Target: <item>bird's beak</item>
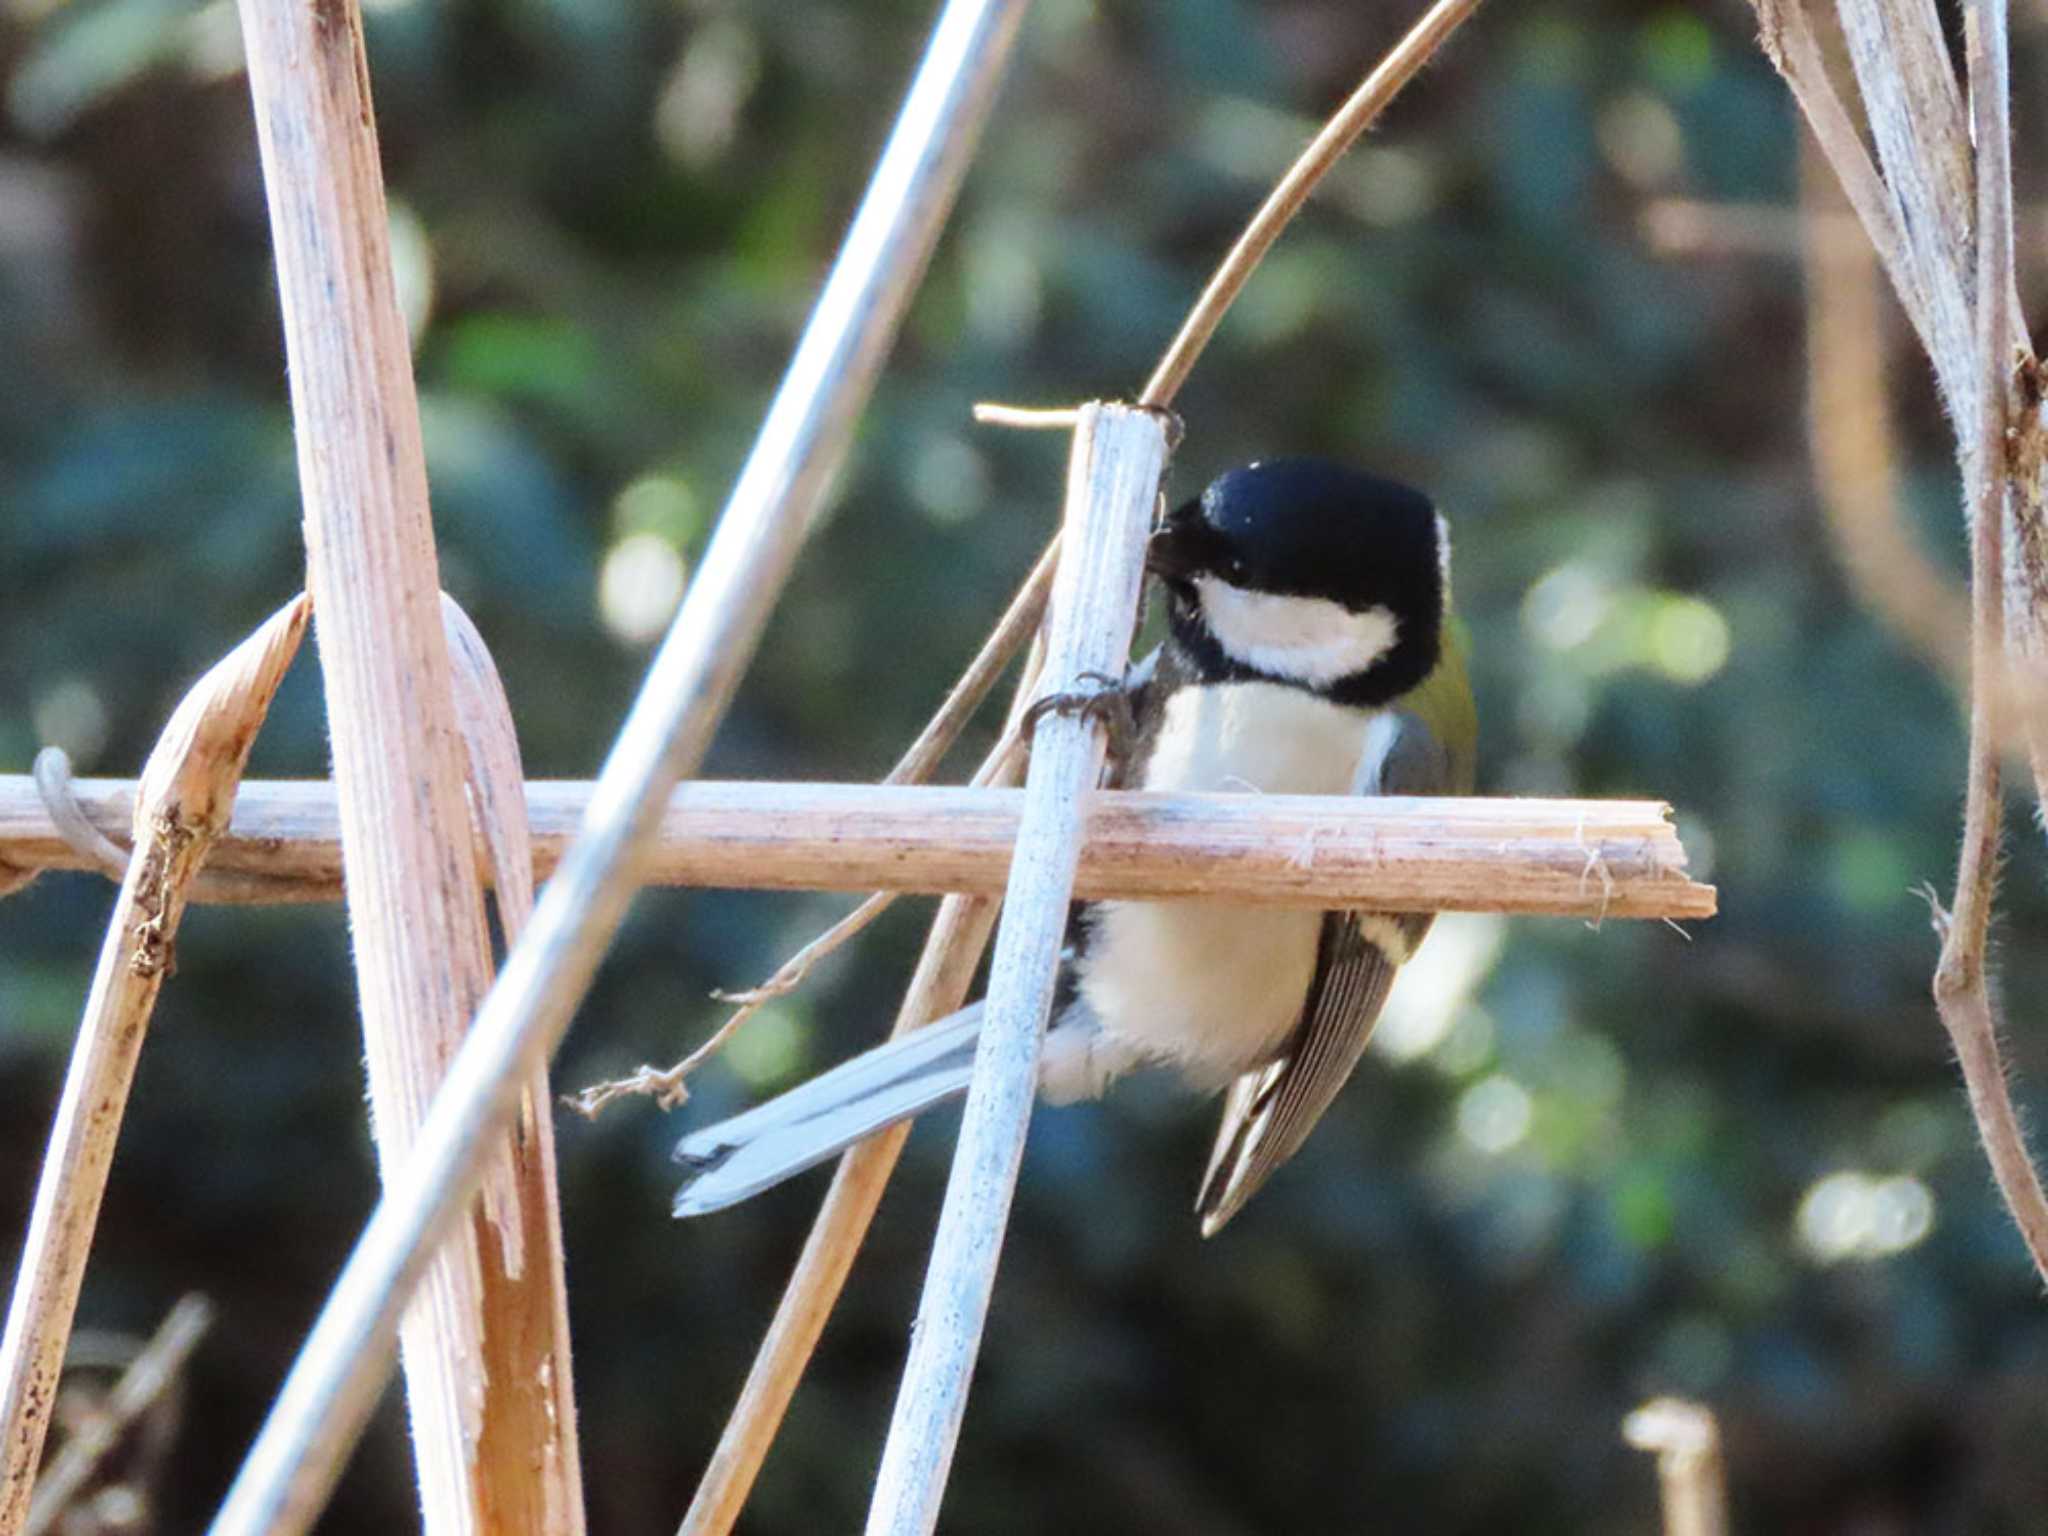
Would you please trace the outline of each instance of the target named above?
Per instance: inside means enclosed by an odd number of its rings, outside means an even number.
[[[1152,534],[1147,549],[1145,565],[1149,571],[1166,581],[1186,581],[1206,567],[1203,558],[1207,530],[1201,521],[1198,502],[1191,501],[1167,514]]]

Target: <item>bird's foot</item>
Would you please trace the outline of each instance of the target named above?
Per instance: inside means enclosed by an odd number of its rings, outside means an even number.
[[[1125,680],[1092,670],[1078,674],[1076,682],[1098,684],[1094,689],[1080,689],[1043,695],[1028,706],[1020,723],[1025,740],[1029,742],[1040,719],[1049,714],[1095,720],[1107,735],[1109,755],[1119,763],[1126,760],[1137,733],[1131,691]]]

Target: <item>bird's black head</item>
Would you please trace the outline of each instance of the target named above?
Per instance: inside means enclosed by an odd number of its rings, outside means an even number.
[[[1224,474],[1194,500],[1169,513],[1151,540],[1147,563],[1168,588],[1173,636],[1202,674],[1221,680],[1267,680],[1307,688],[1345,703],[1373,705],[1387,702],[1421,683],[1438,661],[1444,612],[1447,551],[1442,523],[1427,496],[1407,486],[1317,458],[1267,460]]]

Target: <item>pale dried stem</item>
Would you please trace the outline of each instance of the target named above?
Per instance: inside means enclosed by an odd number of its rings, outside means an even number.
[[[168,722],[139,779],[133,822],[134,851],[106,933],[45,1157],[0,1346],[0,1536],[15,1536],[23,1527],[120,1126],[156,997],[172,966],[174,944],[193,878],[226,824],[249,748],[304,632],[308,610],[303,596],[282,609],[195,684]]]
[[[388,1190],[411,1155],[430,1102],[491,983],[492,959],[484,897],[467,812],[409,337],[396,301],[381,171],[358,0],[286,5],[240,0],[239,8],[272,233],[304,513],[304,529],[346,863],[346,893],[379,1169]],[[493,1531],[575,1536],[583,1517],[558,1440],[530,1406],[521,1326],[546,1297],[527,1298],[503,1265],[504,1249],[467,1225],[436,1250],[399,1331],[424,1530],[431,1536]],[[338,1473],[346,1442],[330,1438],[309,1458],[308,1480],[324,1489]],[[542,1213],[500,1214],[523,1232],[545,1227]]]
[[[515,1124],[486,1162],[481,1202],[472,1216],[484,1284],[486,1369],[493,1387],[484,1404],[478,1455],[481,1463],[530,1468],[510,1489],[521,1506],[497,1512],[503,1528],[554,1531],[581,1529],[583,1500],[552,1109],[547,1067],[538,1063],[525,1083]],[[525,929],[534,907],[534,860],[524,792],[523,766],[508,697],[487,645],[460,605],[443,593],[442,618],[450,655],[455,717],[462,741],[470,818],[492,886],[502,940],[509,950]]]
[[[1092,796],[1077,887],[1085,897],[1164,900],[1207,895],[1249,905],[1340,907],[1368,901],[1387,910],[1474,910],[1582,916],[1690,918],[1712,913],[1713,888],[1689,882],[1668,806],[1654,801],[1157,793],[1117,790]],[[649,882],[699,887],[993,894],[1005,886],[1021,802],[1018,791],[996,788],[695,781],[675,791],[642,874]],[[252,781],[214,857],[299,887],[307,900],[328,889],[340,859],[333,790],[317,781]],[[539,782],[527,786],[537,868],[544,873],[559,856],[594,790],[590,784]],[[39,854],[57,843],[26,780],[0,777],[0,848],[13,820],[18,846]],[[85,780],[76,787],[91,816],[127,804],[129,787],[121,781]]]
[[[1107,727],[1086,715],[1055,712],[1038,719],[974,1064],[952,1168],[868,1519],[869,1536],[921,1536],[935,1527],[984,1324],[1036,1089],[1038,1064],[1084,832],[1083,808],[1100,775]],[[1165,413],[1148,408],[1090,405],[1075,433],[1066,488],[1062,557],[1050,609],[1045,676],[1062,695],[1083,689],[1089,676],[1120,673],[1126,662],[1143,576],[1143,554],[1174,434]]]
[[[24,1536],[42,1536],[53,1528],[85,1487],[105,1456],[116,1447],[128,1429],[163,1400],[177,1382],[188,1357],[213,1322],[212,1308],[202,1295],[188,1293],[175,1304],[146,1345],[133,1358],[99,1409],[69,1435],[39,1482],[27,1519]]]
[[[843,1287],[910,1131],[906,1122],[854,1147],[842,1159],[732,1413],[680,1527],[680,1536],[728,1532],[738,1519]],[[950,1014],[962,1005],[994,926],[998,905],[992,897],[953,896],[943,899],[891,1032],[894,1037]],[[1018,769],[1008,743],[1014,738],[1040,669],[1042,645],[1028,657],[1010,706],[1004,739],[977,773],[1003,785],[1014,781]]]
[[[1885,268],[1923,345],[1932,347],[1932,336],[1924,285],[1907,254],[1895,204],[1829,74],[1823,52],[1805,12],[1805,0],[1751,0],[1759,20],[1761,48],[1786,81]]]
[[[613,745],[584,823],[453,1059],[405,1167],[363,1230],[212,1527],[216,1536],[292,1536],[312,1523],[388,1369],[390,1339],[437,1243],[453,1231],[477,1187],[490,1138],[515,1123],[523,1089],[560,1040],[637,885],[637,857],[675,783],[699,764],[850,441],[853,427],[953,200],[1018,32],[1024,0],[947,0],[859,209],[678,614]],[[277,8],[243,0],[245,40]],[[309,371],[294,359],[294,388]]]
[[[1623,1425],[1623,1436],[1632,1447],[1656,1454],[1664,1536],[1726,1536],[1728,1529],[1724,1469],[1718,1425],[1712,1412],[1701,1404],[1669,1397],[1650,1400],[1629,1414]]]

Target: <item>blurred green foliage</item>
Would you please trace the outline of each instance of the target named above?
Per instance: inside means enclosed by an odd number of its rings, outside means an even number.
[[[1847,596],[1813,505],[1803,439],[1799,272],[1776,258],[1672,261],[1645,246],[1637,220],[1655,196],[1784,205],[1793,189],[1793,119],[1738,3],[1550,2],[1483,11],[1274,253],[1187,389],[1179,488],[1265,451],[1330,452],[1431,485],[1455,518],[1458,600],[1475,633],[1489,788],[1670,798],[1724,913],[1703,926],[1445,923],[1337,1115],[1224,1238],[1202,1245],[1187,1212],[1211,1117],[1150,1089],[1039,1118],[948,1511],[958,1530],[1643,1532],[1655,1525],[1652,1469],[1617,1439],[1622,1414],[1652,1391],[1696,1393],[1722,1412],[1743,1531],[2038,1531],[2048,1502],[2048,1318],[1986,1176],[1927,991],[1934,950],[1917,884],[1947,882],[1962,782],[1955,701]],[[932,9],[906,0],[382,0],[368,26],[402,286],[412,320],[445,577],[495,647],[537,777],[594,772],[680,573],[699,552],[880,142]],[[1060,443],[972,427],[973,399],[1059,402],[1135,388],[1233,231],[1313,124],[1398,34],[1410,8],[1311,0],[1039,0],[982,154],[828,513],[713,753],[713,774],[872,778],[923,720],[1049,532]],[[89,772],[132,773],[181,687],[299,584],[293,462],[260,181],[228,0],[12,0],[0,13],[0,356],[0,772],[56,740]],[[143,1331],[194,1286],[220,1305],[157,1529],[196,1530],[218,1496],[372,1197],[343,921],[338,910],[195,912],[143,1066],[83,1306],[91,1323]],[[674,1119],[633,1105],[560,1127],[586,1480],[596,1530],[668,1529],[686,1502],[818,1199],[819,1178],[682,1228],[665,1217]],[[951,1127],[922,1128],[743,1527],[761,1533],[845,1527],[863,1505],[921,1268]],[[683,1051],[719,1017],[708,989],[749,984],[844,905],[840,899],[650,892],[639,901],[558,1066],[566,1087]],[[47,877],[0,908],[0,1233],[18,1232],[110,892],[94,879]],[[855,1050],[886,1017],[921,931],[906,909],[702,1076],[693,1120]],[[1999,952],[2030,1104],[2046,1082],[2041,839],[2022,825],[2005,885]],[[1953,567],[1959,526],[1943,428],[1903,327],[1893,324],[1916,527]],[[398,1414],[386,1410],[322,1529],[401,1530],[413,1504]],[[324,771],[318,680],[302,664],[256,751],[259,773]],[[2048,59],[2033,12],[2017,40],[2022,122]]]

